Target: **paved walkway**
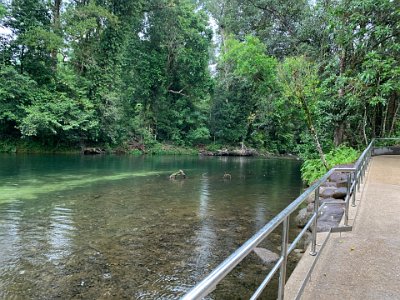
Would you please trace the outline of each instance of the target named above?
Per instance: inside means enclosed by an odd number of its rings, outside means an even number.
[[[372,299],[376,300],[387,299],[400,299],[400,156],[381,156],[373,158],[368,171],[367,180],[361,195],[357,201],[357,208],[353,210],[353,216],[351,222],[353,226],[353,232],[337,233],[331,235],[312,274],[311,280],[308,284],[301,299],[311,300],[330,299]]]

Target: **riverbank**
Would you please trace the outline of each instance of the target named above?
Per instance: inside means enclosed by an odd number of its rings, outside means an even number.
[[[336,171],[328,178],[326,182],[322,183],[319,192],[319,207],[324,206],[318,217],[318,221],[317,232],[327,232],[333,227],[338,226],[344,213],[345,201],[348,191],[348,179],[349,173]],[[303,228],[307,223],[313,213],[315,197],[313,192],[307,199],[305,204],[306,206],[300,209],[295,219],[296,224],[299,228]],[[336,168],[340,167],[345,168],[353,168],[354,164],[335,165]]]
[[[87,155],[108,154],[152,155],[191,155],[214,156],[246,156],[253,157],[258,156],[268,158],[294,159],[299,160],[300,158],[294,154],[288,153],[283,154],[273,153],[265,149],[258,149],[243,147],[237,147],[212,144],[206,145],[200,145],[191,147],[187,146],[180,146],[164,143],[157,143],[149,146],[136,142],[127,142],[120,145],[111,146],[106,144],[74,146],[57,144],[58,145],[46,145],[37,141],[27,140],[0,140],[0,153],[47,154],[61,154],[65,153],[72,154],[83,154]]]

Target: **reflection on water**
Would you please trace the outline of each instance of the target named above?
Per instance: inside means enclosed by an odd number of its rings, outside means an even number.
[[[203,174],[200,180],[201,185],[200,192],[199,203],[199,207],[198,214],[201,221],[200,227],[196,234],[196,240],[199,245],[196,249],[196,251],[198,254],[195,268],[199,270],[207,268],[209,262],[213,252],[212,246],[216,244],[216,239],[215,226],[212,222],[208,217],[210,213],[209,208],[209,180],[208,176]]]
[[[52,211],[50,215],[49,233],[48,234],[49,250],[46,256],[51,261],[55,261],[60,260],[66,257],[71,254],[72,236],[75,230],[73,224],[72,215],[72,211],[71,209],[55,206]]]
[[[103,156],[93,157],[71,156],[36,156],[0,155],[0,298],[33,299],[75,298],[96,299],[175,299],[180,297],[298,195],[301,187],[298,161],[238,158],[158,157]],[[240,266],[212,297],[217,299],[247,297],[257,282],[261,282],[268,269],[253,255],[244,266]],[[188,176],[185,180],[170,181],[167,175],[182,168]],[[277,252],[277,235],[273,235],[263,246]],[[232,175],[232,180],[223,180],[224,171]],[[265,299],[276,297],[273,292],[263,295]]]

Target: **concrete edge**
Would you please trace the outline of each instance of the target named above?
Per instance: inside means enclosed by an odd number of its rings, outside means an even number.
[[[298,295],[307,276],[313,266],[315,259],[319,259],[315,256],[309,255],[312,246],[309,245],[286,283],[285,288],[285,299],[302,299]],[[373,163],[372,159],[367,169],[363,182],[360,187],[361,193],[357,192],[356,195],[356,206],[352,207],[351,202],[349,208],[349,220],[348,225],[353,226],[353,230],[356,225],[356,220],[360,207],[362,203],[361,199],[364,199],[365,187],[364,189],[365,183],[368,179],[369,175],[369,170]],[[319,252],[322,245],[326,242],[329,237],[329,232],[322,232],[317,234],[317,251]],[[339,225],[340,226],[344,226],[344,214]]]

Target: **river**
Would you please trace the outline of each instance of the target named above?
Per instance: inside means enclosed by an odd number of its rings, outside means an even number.
[[[302,187],[300,176],[300,162],[294,160],[234,157],[150,156],[145,157],[104,155],[98,156],[58,155],[12,155],[0,154],[0,299],[177,299],[206,275],[225,258],[299,195]],[[210,298],[217,299],[240,299],[248,297],[269,269],[253,253],[233,273]],[[261,246],[278,253],[279,231]],[[169,180],[169,175],[181,168],[187,175],[186,179]],[[266,299],[277,298],[271,289],[262,297]],[[223,179],[224,172],[231,174],[231,179]]]

